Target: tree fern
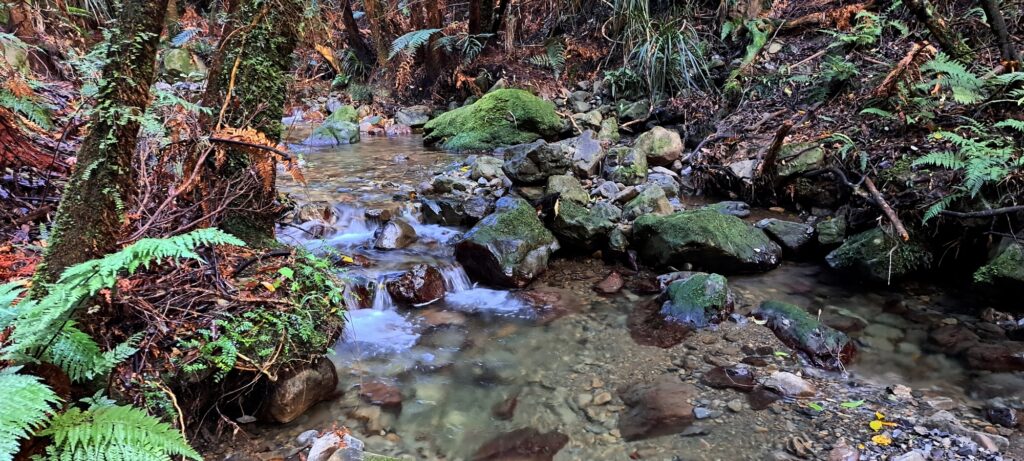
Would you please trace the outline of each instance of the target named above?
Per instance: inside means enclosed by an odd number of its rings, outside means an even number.
[[[3,389],[3,398],[0,398],[0,461],[10,461],[20,448],[20,440],[27,437],[35,431],[44,426],[53,404],[59,400],[52,390],[36,377],[17,373],[18,367],[0,369],[0,389]]]
[[[441,29],[426,29],[410,32],[399,37],[392,42],[391,51],[389,55],[389,59],[393,59],[397,55],[401,53],[412,54],[420,47],[426,44],[434,34],[440,32]]]
[[[53,442],[47,449],[47,455],[50,460],[73,461],[116,461],[123,460],[146,461],[169,461],[172,456],[181,456],[189,459],[200,460],[200,456],[187,442],[179,431],[134,407],[113,405],[108,402],[102,402],[84,410],[75,407],[54,417],[49,427],[38,434],[52,437]]]

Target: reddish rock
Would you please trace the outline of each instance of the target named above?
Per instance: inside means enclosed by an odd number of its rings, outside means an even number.
[[[624,281],[622,276],[618,272],[614,271],[600,282],[595,285],[594,289],[599,293],[607,295],[618,293],[624,287]]]
[[[1016,342],[1002,342],[1000,343],[978,344],[966,350],[964,354],[969,367],[974,369],[1001,372],[1009,372],[1024,371],[1024,344]]]
[[[365,402],[387,408],[400,408],[403,400],[403,397],[399,388],[395,385],[379,381],[371,381],[360,385],[359,395]]]
[[[421,317],[427,326],[436,327],[451,325],[464,325],[466,321],[466,316],[460,312],[440,310],[441,309],[432,308],[421,313]]]
[[[386,282],[386,288],[388,292],[396,302],[408,304],[420,304],[434,301],[443,297],[446,291],[443,275],[439,270],[431,266],[420,264],[396,278]]]
[[[330,360],[323,358],[316,362],[285,370],[279,375],[278,380],[273,383],[266,401],[265,416],[270,420],[281,423],[288,423],[295,419],[316,403],[334,396],[338,380],[335,367]]]
[[[518,391],[505,399],[492,406],[492,416],[499,420],[509,420],[513,418],[518,401],[519,392]]]
[[[669,348],[679,344],[695,330],[689,326],[680,322],[668,321],[661,313],[661,305],[657,300],[653,300],[635,305],[627,319],[627,325],[631,337],[637,344],[665,348]]]
[[[542,433],[532,428],[522,428],[510,432],[498,435],[481,446],[472,457],[472,461],[551,461],[554,457],[568,442],[568,437],[555,431]]]
[[[519,296],[532,307],[537,315],[537,322],[543,326],[557,319],[569,314],[580,311],[581,305],[576,295],[569,290],[549,287],[542,287],[526,291],[520,292]]]
[[[754,372],[750,368],[744,367],[720,367],[713,368],[704,374],[702,378],[702,382],[712,387],[720,389],[727,388],[738,390],[742,392],[751,392],[756,386],[756,381]]]
[[[621,391],[620,396],[628,408],[619,418],[619,429],[623,438],[628,441],[632,441],[681,432],[694,422],[693,406],[689,402],[698,396],[698,391],[693,385],[680,382],[675,375],[664,375],[651,384],[635,384]]]
[[[958,354],[970,348],[978,343],[979,339],[978,335],[971,331],[966,326],[959,324],[946,325],[931,331],[929,337],[932,342],[939,346],[942,351],[951,354]]]
[[[771,404],[783,398],[782,396],[766,388],[758,388],[747,394],[749,404],[753,410],[758,411],[766,409],[771,406]]]

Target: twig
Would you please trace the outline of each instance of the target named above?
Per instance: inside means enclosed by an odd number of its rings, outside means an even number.
[[[254,263],[261,262],[265,258],[292,256],[292,250],[288,250],[276,250],[245,260],[237,265],[232,273],[232,278],[237,278],[239,274]]]
[[[968,218],[989,217],[1019,212],[1024,212],[1024,206],[1020,205],[1018,206],[1012,206],[994,209],[968,212],[964,212],[949,210],[943,210],[940,214],[953,217],[962,218]]]
[[[213,142],[239,145],[259,149],[270,151],[282,157],[286,161],[291,162],[292,158],[288,153],[276,148],[264,145],[237,140],[233,139],[210,137],[209,141]]]
[[[903,241],[908,241],[910,238],[909,234],[895,212],[884,198],[870,178],[866,176],[864,178],[864,184],[870,194],[872,195],[883,212],[895,227]]]

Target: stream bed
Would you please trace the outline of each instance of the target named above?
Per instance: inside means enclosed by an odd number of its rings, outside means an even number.
[[[758,367],[766,372],[802,367],[769,330],[740,315],[716,328],[697,332],[672,348],[639,345],[631,336],[629,314],[655,296],[631,288],[640,275],[589,257],[554,258],[547,272],[524,291],[495,290],[475,285],[453,258],[452,243],[465,229],[422,224],[413,198],[416,185],[463,160],[465,156],[426,149],[417,135],[393,138],[367,137],[360,144],[302,152],[306,187],[282,176],[278,186],[299,202],[329,202],[338,217],[334,232],[313,239],[309,228],[282,226],[278,236],[284,243],[302,245],[317,253],[358,257],[368,263],[341,271],[345,279],[371,288],[365,299],[349,299],[367,308],[349,310],[346,330],[330,358],[338,368],[340,397],[323,402],[287,426],[250,426],[268,449],[285,446],[306,430],[345,426],[366,443],[366,451],[407,459],[553,459],[559,460],[692,459],[784,459],[806,449],[805,457],[821,458],[842,441],[853,446],[871,437],[855,430],[874,418],[868,408],[889,404],[881,395],[899,385],[913,389],[915,404],[945,407],[955,404],[982,411],[986,399],[1020,397],[1024,384],[1020,375],[969,372],[955,359],[931,350],[921,313],[957,321],[957,313],[971,302],[920,283],[897,290],[856,286],[817,263],[787,263],[765,274],[729,277],[741,315],[767,299],[787,301],[850,323],[862,351],[845,374],[804,367],[801,373],[818,388],[814,398],[781,402],[758,412],[753,401],[732,390],[697,385],[701,392],[692,400],[698,420],[683,433],[632,441],[624,440],[618,421],[627,410],[621,389],[670,374],[696,383],[712,367],[760,356]],[[443,274],[447,296],[419,308],[399,307],[381,287],[383,281],[420,263],[437,267]],[[411,222],[419,240],[401,250],[375,250],[372,244],[379,221],[366,211],[384,209]],[[615,270],[626,274],[626,288],[611,297],[598,294],[592,287]],[[845,409],[840,402],[868,400],[863,409]],[[824,411],[808,411],[808,401],[824,407]]]

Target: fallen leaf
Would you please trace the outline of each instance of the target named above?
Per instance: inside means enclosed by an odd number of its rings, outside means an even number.
[[[887,446],[893,442],[889,436],[883,434],[879,434],[872,437],[872,442],[878,445]]]

